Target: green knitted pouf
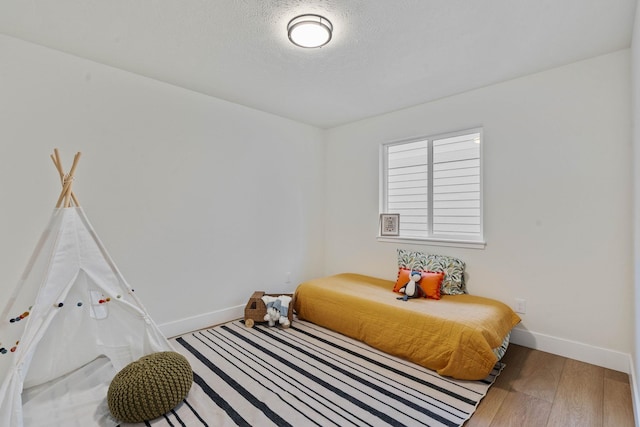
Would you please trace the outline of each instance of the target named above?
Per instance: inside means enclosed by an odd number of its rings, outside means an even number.
[[[129,364],[116,374],[109,387],[107,399],[109,408],[114,418],[123,422],[136,423],[154,419],[166,413],[177,406],[187,396],[193,381],[193,373],[190,365],[185,357],[175,352],[167,351],[150,354]]]

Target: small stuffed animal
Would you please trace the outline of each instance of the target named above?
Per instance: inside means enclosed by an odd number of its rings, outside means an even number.
[[[269,326],[274,326],[277,322],[279,323],[281,316],[280,307],[281,309],[281,301],[277,299],[273,301],[266,304],[267,310],[263,320],[268,321]]]
[[[288,306],[292,298],[284,295],[277,298],[267,297],[263,297],[263,301],[267,298],[266,306],[267,310],[263,320],[268,322],[269,326],[275,326],[276,323],[280,325],[284,328],[288,328],[290,326],[290,322],[288,318]]]
[[[402,297],[397,297],[398,300],[406,301],[410,298],[419,298],[425,296],[425,292],[421,287],[418,282],[421,280],[422,276],[419,271],[411,271],[410,278],[409,282],[399,289],[399,292],[406,294]]]

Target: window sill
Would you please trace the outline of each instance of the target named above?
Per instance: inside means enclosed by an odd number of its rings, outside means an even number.
[[[451,239],[423,238],[398,237],[388,236],[378,236],[376,241],[383,242],[397,243],[421,245],[443,246],[476,249],[484,249],[487,243],[483,241],[455,240]]]

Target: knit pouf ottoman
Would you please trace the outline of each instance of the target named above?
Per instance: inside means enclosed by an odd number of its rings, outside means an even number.
[[[172,351],[165,351],[151,354],[129,364],[116,374],[109,387],[107,399],[109,408],[113,417],[122,422],[136,423],[154,419],[166,413],[177,406],[187,396],[193,381],[193,374],[190,364],[184,356]]]

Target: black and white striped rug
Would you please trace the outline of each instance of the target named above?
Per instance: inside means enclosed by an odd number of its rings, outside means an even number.
[[[150,426],[341,426],[460,426],[470,417],[504,365],[498,364],[490,376],[484,381],[459,381],[439,376],[434,372],[376,350],[362,343],[307,322],[296,320],[289,329],[271,328],[262,323],[247,329],[241,320],[172,339],[175,349],[186,356],[194,370],[194,384],[184,402],[173,411],[145,425]]]

